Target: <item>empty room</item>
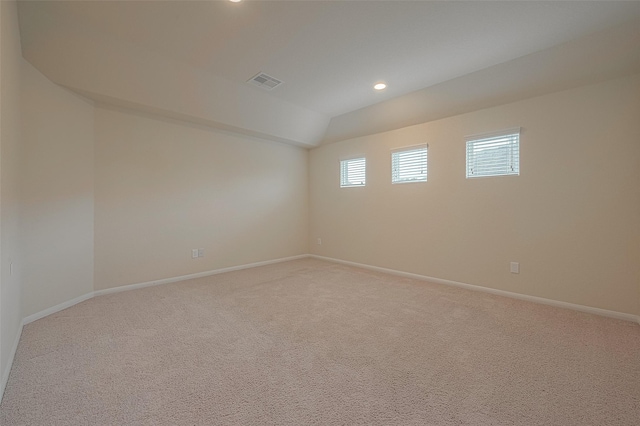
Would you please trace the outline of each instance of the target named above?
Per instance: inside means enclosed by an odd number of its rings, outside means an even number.
[[[640,425],[640,1],[50,1],[0,1],[0,425]]]

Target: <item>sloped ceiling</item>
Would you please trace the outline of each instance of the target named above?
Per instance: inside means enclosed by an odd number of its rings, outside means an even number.
[[[53,81],[100,102],[151,112],[245,134],[308,147],[395,128],[640,71],[640,2],[554,2],[254,1],[235,3],[227,1],[152,1],[106,2],[20,1],[19,16],[24,57]],[[285,82],[272,91],[264,91],[245,82],[260,71]],[[377,93],[371,88],[376,81],[385,81],[389,88]]]

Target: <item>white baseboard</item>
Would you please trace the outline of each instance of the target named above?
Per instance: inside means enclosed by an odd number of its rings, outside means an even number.
[[[308,253],[296,256],[292,256],[235,266],[192,274],[135,284],[95,291],[75,298],[51,307],[44,310],[28,316],[23,319],[18,333],[11,349],[7,366],[2,373],[2,382],[0,382],[0,403],[2,399],[9,377],[20,339],[22,335],[22,328],[28,324],[45,317],[97,296],[131,290],[156,285],[166,284],[181,281],[229,272],[252,268],[309,257]]]
[[[23,319],[23,325],[25,325],[89,299],[93,297],[125,291],[129,291],[146,287],[165,284],[230,272],[294,260],[309,257],[308,253],[284,258],[275,259],[230,267],[196,273],[180,276],[116,287],[102,290],[94,291],[28,316]]]
[[[640,323],[640,316],[576,304],[549,299],[501,290],[459,282],[432,277],[411,273],[359,263],[333,258],[310,254],[310,257],[318,259],[385,273],[410,278],[463,288],[507,297],[546,305],[579,311],[622,320]]]
[[[275,259],[213,270],[192,274],[128,285],[107,289],[91,292],[33,314],[24,318],[10,353],[10,357],[6,368],[2,375],[0,386],[0,402],[1,402],[13,363],[14,358],[22,332],[23,326],[42,318],[70,307],[79,303],[97,296],[137,289],[152,286],[176,282],[235,271],[300,259],[309,257],[308,253],[284,258]]]
[[[74,305],[89,299],[94,296],[94,291],[67,301],[44,310],[28,316],[23,319],[23,325],[25,325],[42,318],[70,307]]]
[[[311,254],[304,254],[289,257],[235,266],[158,280],[134,284],[92,292],[49,308],[24,318],[13,344],[8,362],[0,382],[0,401],[1,403],[8,380],[24,325],[65,309],[93,297],[152,286],[176,282],[267,265],[310,257],[323,260],[405,277],[464,288],[547,305],[575,310],[618,319],[636,322],[640,325],[640,316],[559,301],[516,293],[469,284],[411,273],[348,261]]]
[[[308,254],[294,256],[264,261],[224,268],[197,273],[180,276],[158,280],[128,285],[95,291],[92,295],[98,296],[137,289],[152,286],[176,282],[209,276],[235,271],[263,266],[278,263],[305,258],[309,256]]]
[[[18,332],[12,346],[6,368],[2,373],[0,385],[0,403],[1,403],[4,393],[9,377],[13,362],[17,349],[21,336],[24,324],[21,324]]]

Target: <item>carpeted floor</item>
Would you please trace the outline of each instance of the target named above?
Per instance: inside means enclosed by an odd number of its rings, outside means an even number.
[[[636,324],[368,271],[312,259],[305,259],[95,298],[25,326],[0,411],[1,425],[550,425],[640,425],[640,327]]]

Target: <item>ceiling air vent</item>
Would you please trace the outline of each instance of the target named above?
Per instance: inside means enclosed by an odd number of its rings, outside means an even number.
[[[267,90],[272,90],[283,82],[263,73],[259,73],[247,81],[249,83]]]

